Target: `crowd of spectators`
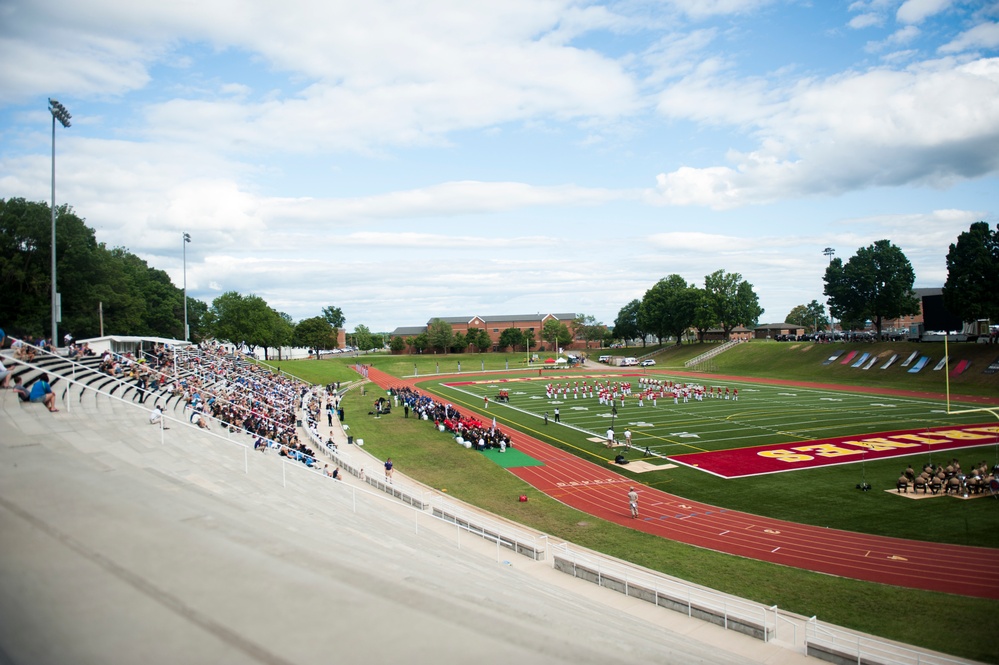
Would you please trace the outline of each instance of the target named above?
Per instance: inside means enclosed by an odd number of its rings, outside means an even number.
[[[314,452],[298,440],[294,410],[308,390],[306,384],[273,373],[257,365],[243,362],[239,356],[233,356],[221,345],[208,343],[183,349],[175,349],[160,345],[136,358],[133,354],[118,355],[107,352],[102,356],[100,370],[123,380],[132,380],[140,392],[140,402],[147,395],[161,391],[178,398],[184,403],[184,411],[191,423],[205,429],[211,429],[211,419],[232,432],[243,431],[255,437],[255,448],[259,450],[277,449],[281,455],[313,466]]]
[[[465,415],[451,404],[438,401],[410,387],[391,388],[390,393],[400,401],[407,413],[411,411],[420,419],[431,421],[441,432],[449,432],[461,443],[468,442],[467,447],[479,450],[498,449],[502,452],[512,445],[510,437],[493,424],[484,423],[476,417]]]

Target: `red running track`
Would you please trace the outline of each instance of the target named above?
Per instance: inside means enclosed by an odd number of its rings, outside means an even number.
[[[631,528],[692,545],[726,553],[842,577],[912,588],[999,600],[999,550],[984,548],[923,542],[830,529],[772,519],[692,501],[638,484],[641,518],[631,518],[626,496],[629,487],[637,483],[600,465],[582,459],[518,431],[508,429],[514,447],[545,464],[508,470],[544,493],[580,511]],[[407,386],[418,389],[415,382],[401,379],[369,367],[367,377],[383,388]]]

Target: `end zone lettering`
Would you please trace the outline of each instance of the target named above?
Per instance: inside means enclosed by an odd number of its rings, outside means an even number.
[[[864,460],[943,451],[999,442],[999,425],[993,422],[956,426],[952,425],[878,433],[857,437],[842,437],[785,444],[775,444],[673,455],[667,457],[671,461],[725,478],[735,478],[791,471],[828,465],[859,463]]]
[[[952,429],[916,434],[910,433],[856,440],[847,440],[836,443],[818,443],[792,447],[788,449],[777,449],[758,451],[756,455],[789,463],[805,462],[814,459],[810,452],[819,457],[830,458],[862,454],[874,451],[886,451],[909,448],[919,448],[920,444],[933,445],[947,444],[957,441],[978,441],[992,439],[994,434],[999,432],[999,427],[975,427],[966,429]]]

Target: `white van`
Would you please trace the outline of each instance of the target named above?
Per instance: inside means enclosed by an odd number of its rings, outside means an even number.
[[[637,366],[639,361],[634,357],[624,357],[619,365],[623,366]]]

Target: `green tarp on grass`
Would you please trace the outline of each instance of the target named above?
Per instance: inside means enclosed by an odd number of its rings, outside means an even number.
[[[534,466],[543,466],[544,463],[533,458],[524,453],[512,448],[508,447],[505,452],[501,453],[495,448],[481,451],[483,455],[492,460],[504,468],[510,468]]]

